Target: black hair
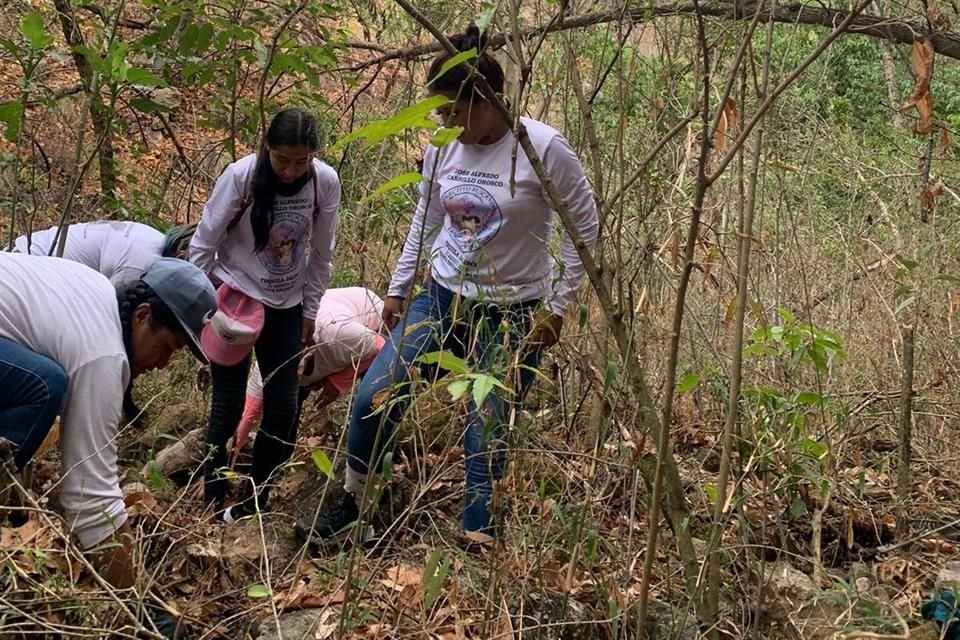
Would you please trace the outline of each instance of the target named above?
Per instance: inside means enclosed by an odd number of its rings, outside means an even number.
[[[118,289],[118,308],[124,346],[131,369],[133,364],[132,327],[133,314],[136,308],[145,303],[149,305],[151,311],[150,326],[155,329],[166,328],[175,333],[186,335],[186,332],[173,312],[142,279]]]
[[[433,60],[427,74],[428,86],[435,93],[459,97],[472,103],[485,99],[477,87],[475,76],[478,74],[483,76],[495,93],[502,93],[505,85],[505,79],[502,67],[493,56],[486,52],[488,41],[486,35],[481,33],[477,25],[471,25],[464,33],[452,36],[449,40],[459,52],[464,52],[475,48],[479,55],[471,60],[459,64],[440,74],[444,64],[452,58],[451,54],[445,51]]]
[[[293,147],[304,146],[315,152],[319,147],[318,123],[315,117],[308,112],[298,108],[288,108],[276,114],[268,127],[263,145],[259,153],[252,188],[253,200],[251,214],[251,223],[254,236],[254,249],[258,251],[264,248],[269,240],[269,233],[273,223],[273,206],[278,182],[273,172],[268,155],[269,148],[284,145]]]
[[[191,240],[197,226],[197,222],[185,225],[180,225],[172,227],[164,234],[164,241],[161,253],[161,257],[170,257],[184,259]]]

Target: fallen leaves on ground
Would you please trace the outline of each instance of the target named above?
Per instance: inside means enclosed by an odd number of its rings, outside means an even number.
[[[275,595],[275,601],[281,611],[289,611],[316,608],[322,608],[343,603],[345,599],[345,594],[343,590],[338,590],[331,594],[312,589],[308,580],[298,579],[292,589]]]
[[[26,523],[19,527],[0,527],[0,550],[11,552],[19,550],[24,545],[33,540],[37,536],[41,529],[40,524],[36,519],[29,519]]]

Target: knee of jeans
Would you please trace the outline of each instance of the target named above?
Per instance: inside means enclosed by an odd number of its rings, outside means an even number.
[[[377,403],[378,397],[382,405],[383,394],[391,387],[390,378],[384,374],[375,378],[369,375],[362,379],[357,387],[352,400],[352,406],[351,411],[357,416],[364,418],[370,415],[370,413],[378,408]]]

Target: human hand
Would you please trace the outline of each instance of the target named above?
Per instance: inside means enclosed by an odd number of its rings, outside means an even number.
[[[545,313],[538,313],[534,318],[534,323],[527,340],[530,345],[540,349],[546,349],[551,347],[558,342],[561,334],[564,321],[563,317],[558,315]]]
[[[315,321],[314,319],[307,318],[303,318],[301,328],[300,343],[303,348],[307,348],[313,345],[314,341]]]
[[[402,313],[403,309],[404,297],[388,296],[384,301],[382,313],[382,320],[384,325],[387,329],[392,331]]]

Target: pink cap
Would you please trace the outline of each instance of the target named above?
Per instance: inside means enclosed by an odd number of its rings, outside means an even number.
[[[361,374],[367,370],[385,344],[385,340],[379,333],[375,338],[376,352],[370,357],[360,362],[356,368],[349,366],[338,372],[331,374],[326,378],[326,382],[336,390],[339,394],[344,394],[350,391],[355,381]]]
[[[262,303],[222,283],[217,292],[218,307],[216,312],[203,327],[200,340],[203,351],[210,361],[223,366],[231,366],[240,362],[250,354],[264,324],[264,308]]]

